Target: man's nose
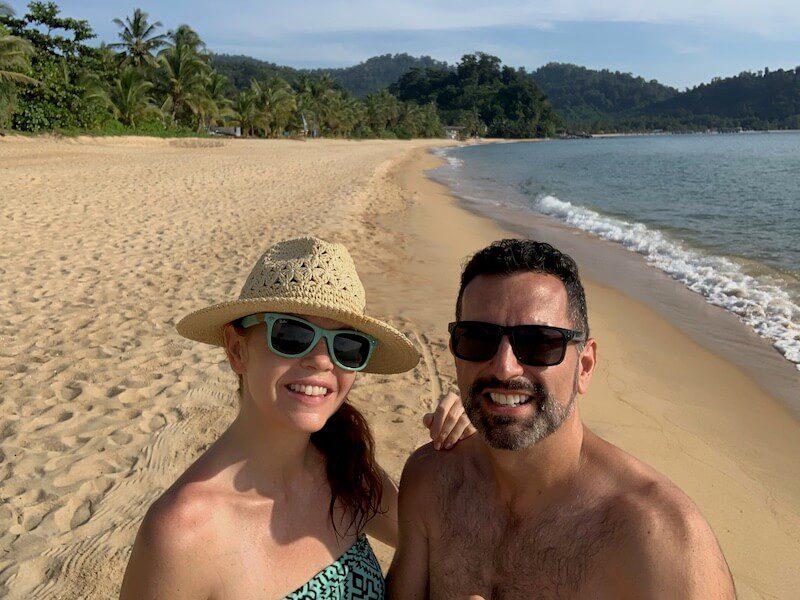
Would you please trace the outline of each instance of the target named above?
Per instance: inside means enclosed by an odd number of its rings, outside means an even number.
[[[501,340],[500,344],[496,353],[491,362],[492,374],[501,381],[505,381],[523,374],[524,370],[514,353],[510,343],[509,337],[504,335]]]
[[[312,369],[325,371],[333,369],[334,365],[328,351],[326,339],[322,337],[311,351],[301,359],[301,365]]]

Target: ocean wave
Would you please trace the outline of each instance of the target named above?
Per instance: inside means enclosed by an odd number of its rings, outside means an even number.
[[[585,207],[575,205],[551,195],[545,195],[537,199],[536,207],[539,211],[608,240],[619,243],[629,250],[642,254],[650,264],[682,282],[690,289],[704,296],[709,303],[722,307],[735,314],[760,336],[771,341],[773,346],[800,369],[800,308],[785,290],[764,280],[744,273],[741,265],[725,257],[705,255],[682,245],[659,231],[640,223],[633,223],[603,215]]]
[[[456,157],[451,156],[448,152],[449,148],[434,148],[430,151],[435,155],[446,160],[449,164],[451,166],[455,168],[461,167],[464,164],[462,160]],[[464,147],[464,145],[457,145],[456,148]]]

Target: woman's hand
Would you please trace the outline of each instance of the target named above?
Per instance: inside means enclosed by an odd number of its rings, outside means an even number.
[[[460,397],[453,392],[449,392],[440,399],[435,412],[424,414],[423,423],[429,430],[435,449],[450,449],[459,441],[467,438],[474,434],[476,430],[469,420],[464,410]]]

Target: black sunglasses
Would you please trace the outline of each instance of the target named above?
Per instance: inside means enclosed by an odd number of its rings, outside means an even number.
[[[479,321],[457,321],[449,324],[448,328],[450,333],[452,350],[457,358],[473,362],[482,362],[490,360],[495,355],[504,336],[508,335],[513,352],[520,363],[530,366],[553,366],[562,362],[566,353],[567,344],[573,341],[580,342],[587,340],[584,332],[544,325],[527,325],[505,326]]]

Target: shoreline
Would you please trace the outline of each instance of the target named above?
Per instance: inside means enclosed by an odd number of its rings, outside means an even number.
[[[584,276],[593,334],[599,341],[600,364],[589,393],[580,401],[584,420],[594,431],[666,474],[694,500],[712,525],[732,568],[740,598],[787,597],[800,585],[800,569],[786,576],[786,557],[800,555],[800,469],[793,457],[800,456],[800,426],[778,399],[764,392],[748,374],[685,334],[646,302],[598,282],[598,273],[579,262]],[[424,257],[405,269],[419,284],[414,294],[402,293],[405,314],[430,332],[430,341],[441,350],[434,362],[444,386],[453,385],[454,371],[446,346],[445,323],[451,318],[461,264],[468,255],[493,240],[521,233],[469,209],[444,185],[430,179],[425,173],[443,163],[443,159],[418,149],[397,169],[395,177],[409,203],[404,219],[394,219],[391,228],[408,230],[407,255]],[[626,334],[635,331],[647,332],[646,336]],[[424,302],[424,308],[413,307]]]
[[[502,227],[519,235],[535,235],[546,238],[573,255],[589,279],[600,281],[630,297],[643,302],[696,342],[729,361],[745,372],[768,394],[780,400],[796,420],[800,421],[800,365],[792,362],[773,346],[774,340],[759,336],[752,327],[724,307],[712,304],[701,294],[693,291],[680,281],[647,262],[642,254],[628,250],[620,244],[603,238],[588,231],[571,226],[551,216],[508,205],[501,206],[465,197],[447,187],[463,209],[497,222]],[[428,174],[435,181],[448,187],[448,182],[433,169]]]
[[[374,432],[378,462],[397,479],[409,454],[428,439],[420,419],[456,381],[445,328],[451,318],[462,264],[468,255],[497,238],[513,235],[493,220],[473,213],[424,172],[443,162],[427,151],[446,142],[320,140],[307,144],[268,140],[208,144],[134,138],[94,140],[29,140],[0,144],[0,157],[8,175],[0,181],[0,217],[10,225],[10,235],[0,237],[0,268],[14,285],[1,288],[0,349],[0,498],[0,596],[9,598],[116,597],[133,539],[147,506],[221,433],[236,414],[236,383],[221,349],[189,342],[176,334],[174,324],[189,311],[237,295],[253,263],[271,241],[312,233],[347,245],[367,290],[367,312],[396,326],[418,346],[423,358],[416,369],[397,376],[361,374],[348,399],[364,413]],[[580,400],[582,415],[593,430],[666,473],[698,503],[716,531],[732,567],[741,598],[789,597],[800,584],[800,573],[789,559],[800,554],[800,429],[783,408],[740,370],[683,334],[644,302],[597,282],[585,271],[592,332],[600,342],[600,363],[589,394]],[[381,563],[387,567],[393,551],[375,544]]]

